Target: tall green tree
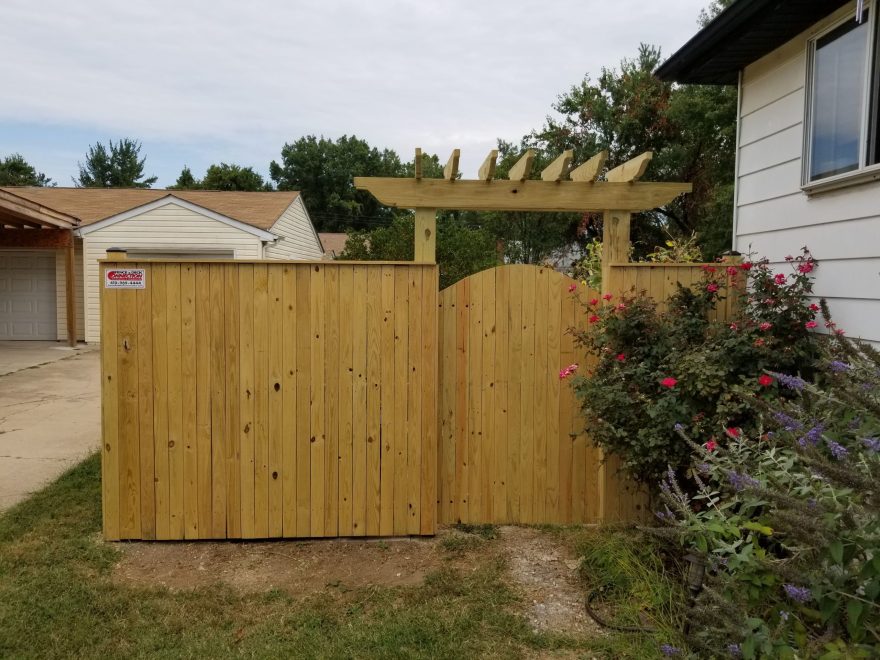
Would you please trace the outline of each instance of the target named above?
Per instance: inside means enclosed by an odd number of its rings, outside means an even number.
[[[139,141],[128,138],[124,138],[115,143],[110,139],[108,147],[100,142],[90,146],[84,163],[78,163],[79,175],[74,180],[76,187],[98,187],[102,188],[119,187],[148,188],[157,181],[157,176],[145,177],[144,172],[146,157],[139,157],[142,146]]]
[[[450,215],[438,217],[437,229],[436,256],[440,272],[440,289],[445,288],[471,274],[495,266],[498,261],[495,249],[495,239],[490,233],[482,229],[469,226],[467,222]],[[411,261],[414,257],[414,219],[411,213],[395,218],[389,226],[351,232],[345,248],[338,258],[344,260]]]
[[[671,85],[654,77],[653,72],[663,60],[659,49],[642,43],[636,58],[623,60],[618,69],[604,67],[595,82],[588,77],[560,97],[552,108],[561,116],[548,118],[544,126],[527,137],[524,143],[555,155],[567,148],[575,149],[576,160],[583,160],[603,149],[609,151],[608,166],[613,167],[645,151],[654,151],[654,157],[644,179],[693,182],[694,192],[666,206],[639,215],[633,222],[633,236],[637,252],[647,252],[663,240],[666,229],[685,236],[695,231],[700,233],[704,257],[713,257],[730,246],[736,113],[736,90],[729,87]]]
[[[406,167],[395,152],[389,149],[380,150],[355,136],[343,136],[335,141],[311,135],[283,145],[280,162],[273,161],[270,165],[270,176],[279,190],[300,190],[307,204],[312,220],[319,231],[340,231],[350,228],[363,229],[372,226],[388,224],[395,215],[394,210],[383,206],[368,193],[354,189],[353,176],[405,176]]]
[[[270,190],[271,186],[251,166],[243,167],[238,165],[221,162],[219,165],[213,164],[208,167],[205,177],[200,180],[196,180],[189,167],[184,167],[176,182],[170,189],[191,189],[233,191],[253,191]]]
[[[22,155],[17,153],[13,153],[0,160],[0,185],[5,186],[37,186],[42,187],[55,185],[50,178],[43,173],[37,171],[34,166],[28,163]]]

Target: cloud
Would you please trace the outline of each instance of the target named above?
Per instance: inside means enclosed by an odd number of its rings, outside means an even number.
[[[233,160],[223,154],[251,154],[262,160],[277,154],[282,144],[309,133],[336,136],[355,133],[378,146],[391,146],[407,158],[415,145],[444,154],[461,146],[464,171],[476,168],[498,137],[516,139],[541,123],[555,97],[584,76],[635,54],[639,41],[660,44],[668,55],[697,30],[696,19],[704,0],[590,2],[562,0],[552,3],[451,0],[430,3],[396,0],[297,2],[241,0],[121,2],[117,0],[5,0],[0,35],[7,54],[0,62],[5,101],[0,106],[0,123],[33,123],[93,130],[96,139],[129,135],[213,155],[213,160]]]

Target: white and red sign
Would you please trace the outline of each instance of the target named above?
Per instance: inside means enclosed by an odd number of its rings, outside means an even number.
[[[144,289],[146,282],[146,273],[144,269],[125,269],[114,268],[105,270],[105,288],[140,289]]]

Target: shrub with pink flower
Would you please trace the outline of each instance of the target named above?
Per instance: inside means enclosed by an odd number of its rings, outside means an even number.
[[[770,373],[798,374],[807,378],[818,353],[818,336],[807,328],[817,315],[808,302],[812,292],[810,277],[817,267],[808,250],[790,260],[791,275],[772,272],[767,260],[749,260],[738,266],[705,266],[702,281],[691,288],[681,287],[668,301],[663,313],[648,297],[625,295],[611,305],[588,307],[590,323],[586,331],[574,334],[578,342],[597,356],[598,364],[592,377],[577,377],[573,381],[592,438],[603,449],[620,457],[623,467],[642,482],[652,486],[671,464],[675,470],[688,462],[690,449],[672,429],[677,424],[699,443],[730,435],[728,428],[755,434],[761,402],[791,395],[787,388],[772,387],[777,380]],[[739,296],[738,312],[733,319],[709,321],[717,304],[729,296]],[[727,268],[743,275],[738,282]]]

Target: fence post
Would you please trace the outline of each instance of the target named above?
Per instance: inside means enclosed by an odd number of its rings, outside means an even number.
[[[114,247],[110,247],[106,252],[106,259],[113,261],[123,261],[127,259],[127,250],[122,248]]]
[[[747,277],[745,272],[739,270],[739,266],[743,263],[743,258],[741,254],[735,251],[730,251],[722,255],[721,262],[725,268],[732,266],[738,269],[737,275],[733,275],[729,273],[726,274],[726,281],[727,285],[726,296],[724,303],[724,312],[726,321],[733,321],[741,292],[745,289]]]

